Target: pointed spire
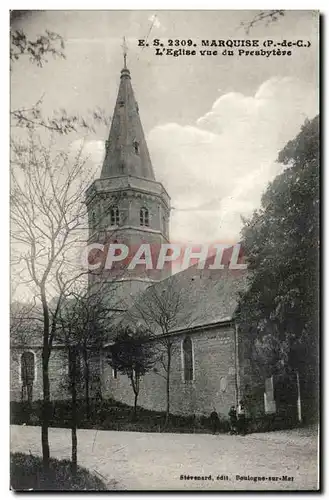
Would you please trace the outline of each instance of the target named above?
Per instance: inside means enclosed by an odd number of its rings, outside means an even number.
[[[142,126],[139,114],[138,106],[132,89],[130,72],[126,65],[127,53],[127,47],[125,37],[122,46],[123,50],[124,66],[121,73],[119,89],[114,111],[108,140],[106,142],[106,151],[101,174],[101,178],[105,178],[123,175],[129,175],[148,179],[155,180],[153,169]]]
[[[128,48],[126,42],[125,35],[123,38],[123,42],[122,46],[123,50],[124,64],[124,69],[127,69],[126,61],[127,57]]]

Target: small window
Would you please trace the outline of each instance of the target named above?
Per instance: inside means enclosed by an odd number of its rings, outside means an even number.
[[[31,404],[33,397],[33,384],[35,380],[35,357],[34,353],[30,351],[25,351],[21,356],[20,376],[22,385],[21,390],[21,401],[27,401]]]
[[[119,102],[119,107],[124,107],[124,102],[125,101],[121,100]]]
[[[111,208],[110,213],[110,220],[111,226],[116,226],[120,224],[120,215],[119,208],[116,206],[115,206]]]
[[[184,381],[193,381],[194,377],[193,356],[193,346],[192,341],[190,337],[186,337],[183,342],[182,346],[183,352],[183,369]]]
[[[94,228],[96,225],[96,215],[95,211],[92,211],[91,220],[92,218],[92,227]]]
[[[112,377],[113,379],[117,379],[118,378],[118,374],[117,369],[115,366],[113,369],[112,367]]]
[[[148,209],[143,207],[140,211],[140,225],[143,226],[149,226],[149,213]]]
[[[134,148],[135,154],[139,154],[139,143],[136,141],[134,141]]]

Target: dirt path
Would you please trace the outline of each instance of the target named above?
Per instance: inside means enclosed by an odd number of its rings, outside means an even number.
[[[117,489],[134,490],[253,490],[251,489],[313,490],[317,488],[317,435],[302,436],[296,431],[249,435],[244,437],[224,435],[136,433],[129,432],[78,430],[78,463],[97,474],[112,488],[115,483]],[[41,455],[40,427],[11,426],[11,450]],[[51,457],[59,458],[70,458],[70,430],[53,428],[50,432]],[[193,476],[201,479],[181,479],[181,476]],[[254,476],[262,478],[255,481]]]

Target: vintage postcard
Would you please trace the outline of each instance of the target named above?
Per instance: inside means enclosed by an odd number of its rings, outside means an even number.
[[[113,10],[11,11],[10,15],[11,139],[11,313],[10,336],[11,484],[13,491],[55,490],[162,491],[315,491],[319,489],[319,53],[320,12],[308,10],[125,11]]]

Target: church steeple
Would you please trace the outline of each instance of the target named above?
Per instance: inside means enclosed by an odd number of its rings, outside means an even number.
[[[121,73],[119,89],[114,111],[108,140],[106,142],[106,151],[101,174],[101,178],[107,178],[126,175],[144,178],[151,180],[155,180],[154,173],[140,118],[139,113],[138,105],[135,99],[131,81],[130,72],[126,64],[126,59],[127,55],[125,41],[124,43],[124,66]]]
[[[162,244],[169,242],[170,197],[161,183],[156,181],[153,170],[139,115],[138,107],[132,90],[130,73],[126,63],[126,47],[124,47],[123,68],[121,72],[120,84],[108,140],[101,176],[93,182],[86,192],[86,201],[89,219],[89,236],[88,240],[90,244],[99,243],[106,249],[113,243],[124,244],[129,250],[127,261],[118,267],[100,268],[89,276],[89,286],[94,287],[103,282],[115,283],[115,294],[113,295],[113,287],[109,289],[109,294],[114,296],[108,300],[119,300],[121,304],[131,303],[133,297],[152,283],[168,276],[170,268],[158,269],[156,265]],[[153,266],[139,264],[130,268],[128,264],[140,246],[149,245]],[[107,249],[102,254],[107,256]]]

